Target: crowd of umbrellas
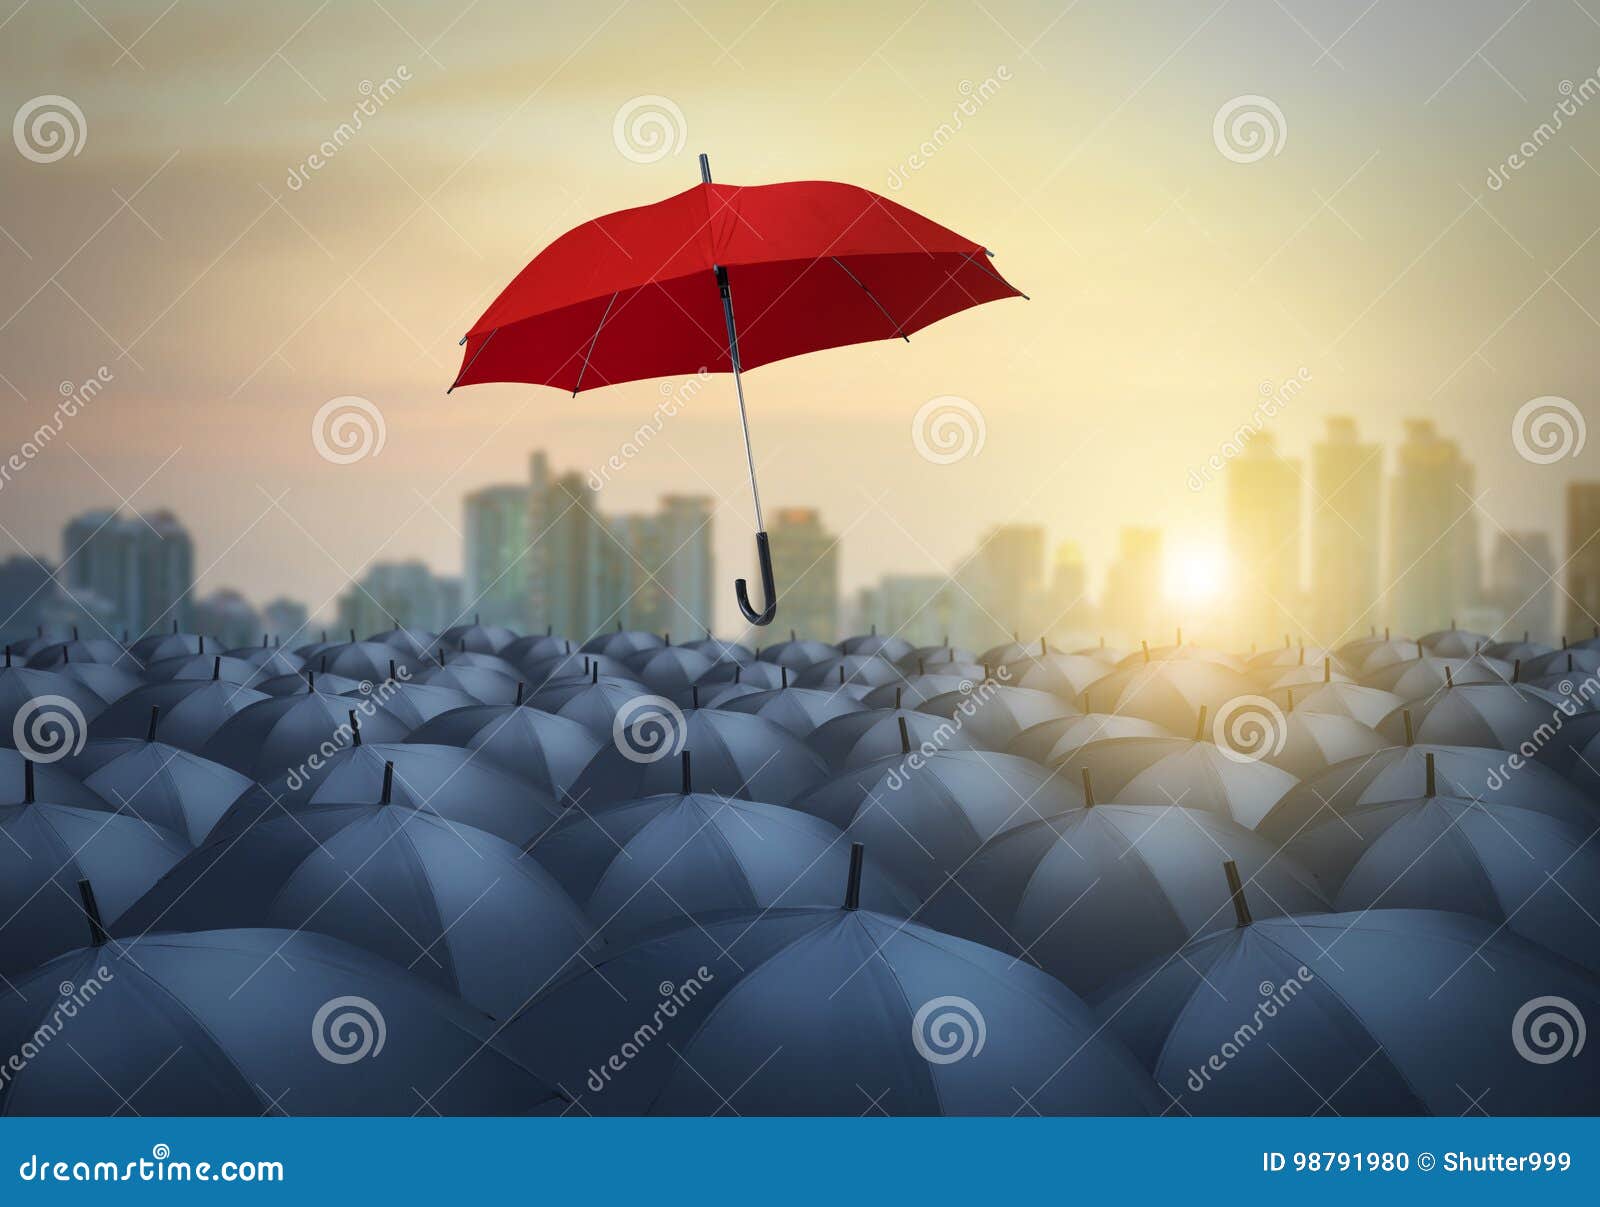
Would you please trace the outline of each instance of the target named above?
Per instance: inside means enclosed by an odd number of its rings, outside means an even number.
[[[763,647],[622,630],[580,641],[475,624],[236,649],[178,630],[130,642],[47,632],[6,647],[0,702],[0,1114],[1184,1115],[1585,1114],[1600,1110],[1600,1062],[1585,1038],[1600,992],[1600,637],[1555,647],[1446,629],[1415,639],[1377,632],[1330,650],[1291,643],[1235,655],[1184,642],[1066,650],[1016,640],[982,651],[870,633],[832,644],[793,634]]]

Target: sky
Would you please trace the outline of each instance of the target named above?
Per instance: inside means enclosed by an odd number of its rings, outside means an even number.
[[[371,562],[416,556],[458,571],[462,495],[486,484],[522,480],[532,448],[579,472],[603,464],[660,401],[661,383],[640,382],[581,395],[511,384],[445,392],[460,364],[457,341],[504,284],[549,240],[590,217],[672,195],[698,180],[695,153],[708,152],[719,182],[838,179],[878,190],[995,250],[997,266],[1028,295],[953,316],[912,339],[828,351],[752,370],[745,379],[765,506],[816,505],[842,542],[847,589],[889,573],[948,572],[995,523],[1040,523],[1102,570],[1123,525],[1161,525],[1177,547],[1219,539],[1224,488],[1189,481],[1269,391],[1297,375],[1305,386],[1268,426],[1280,449],[1302,457],[1330,414],[1355,415],[1365,437],[1395,443],[1406,418],[1432,418],[1477,463],[1483,529],[1560,529],[1563,485],[1600,469],[1593,441],[1554,459],[1519,456],[1513,425],[1530,399],[1557,395],[1585,415],[1593,400],[1600,286],[1600,4],[1593,0],[874,1],[597,0],[588,4],[302,0],[251,6],[195,0],[0,0],[0,115],[14,114],[12,146],[0,143],[0,452],[15,450],[88,378],[105,385],[46,448],[0,480],[0,543],[59,559],[62,521],[87,507],[174,508],[195,533],[201,592],[235,586],[258,602],[287,591],[319,611]],[[714,496],[719,577],[748,573],[752,519],[731,380],[718,377],[603,489],[606,511],[648,510],[667,492]],[[324,457],[313,434],[326,403],[350,395],[368,401],[384,431],[355,461]],[[956,460],[919,453],[918,415],[944,397],[960,398],[972,432]],[[364,104],[359,131],[313,162],[320,146]],[[1564,100],[1561,128],[1509,165]],[[66,149],[31,119],[64,112]]]

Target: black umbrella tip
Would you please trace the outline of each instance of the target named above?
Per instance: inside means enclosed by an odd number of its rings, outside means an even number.
[[[1435,754],[1429,751],[1425,756],[1425,796],[1432,799],[1436,794],[1436,773]]]
[[[1093,787],[1091,773],[1089,767],[1083,767],[1082,772],[1083,791],[1086,809],[1095,807],[1096,802]]]
[[[392,803],[392,797],[394,766],[392,761],[386,761],[384,765],[384,772],[381,791],[380,804],[387,805]]]
[[[1413,746],[1415,738],[1413,717],[1410,708],[1402,709],[1402,717],[1404,730],[1405,746]]]
[[[77,882],[83,909],[88,922],[91,946],[100,947],[105,945],[109,937],[104,927],[90,880],[84,878]]]
[[[897,720],[903,755],[909,755],[911,751],[911,741],[905,715],[899,715]]]
[[[1230,859],[1224,862],[1223,867],[1236,918],[1236,923],[1239,928],[1249,927],[1253,921],[1246,898],[1236,862]]]
[[[146,739],[149,742],[155,742],[157,734],[157,725],[161,710],[159,706],[151,706]]]
[[[689,796],[692,792],[692,782],[691,753],[686,747],[681,753],[681,787],[682,795]]]
[[[33,760],[24,758],[24,804],[33,804],[36,799],[36,775],[35,764]]]
[[[857,911],[860,906],[860,890],[864,856],[864,844],[855,841],[851,846],[851,850],[846,892],[843,908],[848,911]]]

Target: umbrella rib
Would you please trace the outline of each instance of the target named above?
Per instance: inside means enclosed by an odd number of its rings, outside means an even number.
[[[861,288],[874,303],[887,320],[894,326],[898,335],[908,343],[909,337],[869,287],[865,285],[855,273],[836,256],[829,257],[849,276],[851,280]]]
[[[1014,288],[984,263],[975,259],[970,252],[961,252],[962,256],[981,271],[999,283]],[[1024,291],[1016,290],[1026,301],[1031,299]]]
[[[618,292],[614,291],[607,303],[585,355],[573,393],[574,399],[579,392],[583,378],[602,329],[617,298]]]
[[[447,391],[447,395],[453,391],[467,373],[497,332],[499,327],[495,327],[488,335],[463,368],[457,379]]]

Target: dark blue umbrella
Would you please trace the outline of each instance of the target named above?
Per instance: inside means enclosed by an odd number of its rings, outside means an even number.
[[[1034,656],[1005,665],[1013,686],[1050,692],[1067,701],[1078,702],[1084,691],[1110,674],[1113,670],[1103,660],[1079,654],[1053,653],[1042,656]]]
[[[665,699],[637,691],[613,716],[609,743],[601,748],[570,791],[572,799],[585,808],[673,791],[680,785],[679,753],[685,748],[695,751],[696,782],[702,791],[786,805],[825,779],[828,771],[822,760],[789,732],[757,716],[705,708],[682,711]]]
[[[30,669],[12,664],[9,660],[0,671],[0,745],[14,748],[17,743],[17,728],[39,725],[54,726],[53,717],[64,726],[60,732],[40,734],[45,741],[52,742],[64,736],[69,743],[81,742],[87,722],[92,721],[106,709],[106,702],[83,685],[55,671]],[[53,753],[53,747],[42,748],[37,740],[32,742],[36,753]]]
[[[90,736],[97,739],[146,737],[152,709],[160,709],[155,738],[159,741],[198,754],[219,728],[241,710],[271,697],[257,690],[220,681],[180,680],[140,687],[119,699],[91,721]]]
[[[661,693],[683,690],[697,683],[715,665],[705,654],[679,646],[670,646],[658,649],[641,651],[624,659],[628,671],[653,691]]]
[[[278,675],[257,681],[250,686],[267,696],[291,696],[303,694],[314,689],[326,695],[341,695],[359,691],[363,685],[363,681],[323,671],[314,666],[309,666],[296,673]]]
[[[1392,744],[1376,730],[1351,718],[1327,713],[1307,712],[1292,707],[1278,725],[1282,738],[1281,746],[1264,752],[1264,760],[1299,779],[1305,779],[1320,774],[1330,766],[1373,753]]]
[[[498,625],[481,625],[475,616],[472,624],[460,624],[449,627],[439,635],[436,645],[451,649],[464,649],[471,652],[495,655],[518,639],[518,635],[509,627]]]
[[[701,685],[724,683],[734,683],[751,686],[763,690],[783,687],[787,683],[788,669],[773,663],[752,660],[748,662],[724,661],[713,665],[697,682]]]
[[[1577,707],[1559,694],[1520,684],[1486,683],[1457,685],[1395,710],[1377,728],[1392,746],[1413,740],[1439,745],[1478,746],[1510,752],[1535,739],[1541,728],[1551,728],[1568,707],[1575,711]]]
[[[391,645],[401,652],[402,656],[417,661],[425,660],[440,641],[440,636],[425,628],[398,626],[370,636],[365,640]]]
[[[89,877],[98,887],[100,907],[108,921],[117,918],[187,852],[188,844],[177,835],[136,815],[110,812],[106,806],[58,803],[50,798],[51,781],[41,776],[42,784],[26,783],[19,802],[0,804],[0,976],[10,978],[84,942],[90,937],[78,882]]]
[[[263,646],[240,647],[226,652],[226,656],[247,662],[257,667],[259,676],[264,679],[281,675],[297,673],[305,667],[305,660],[292,652],[276,647]]]
[[[1491,641],[1484,646],[1482,651],[1485,656],[1503,660],[1520,660],[1525,663],[1558,652],[1548,644],[1529,640],[1529,634],[1524,632],[1521,639]]]
[[[552,635],[554,631],[547,629],[546,633],[519,637],[498,651],[499,656],[517,665],[521,665],[527,662],[564,653],[570,653],[573,647],[570,640]]]
[[[765,689],[739,682],[723,682],[703,685],[697,684],[665,692],[665,697],[681,708],[712,708],[723,707],[735,700],[762,693]]]
[[[51,669],[67,663],[82,663],[117,666],[125,670],[138,671],[141,664],[117,641],[107,638],[91,638],[80,639],[75,628],[71,640],[43,646],[27,656],[27,666],[36,669]]]
[[[1138,663],[1118,670],[1092,686],[1086,693],[1085,712],[1104,712],[1136,716],[1156,723],[1174,733],[1194,732],[1202,708],[1214,717],[1229,700],[1257,693],[1256,685],[1249,677],[1229,667],[1212,662],[1172,659]]]
[[[516,663],[497,655],[468,650],[450,651],[439,650],[431,661],[432,665],[438,666],[467,667],[483,670],[491,670],[514,679],[523,678],[523,671]]]
[[[558,1110],[563,1105],[553,1089],[504,1052],[490,1020],[457,999],[387,961],[333,938],[304,931],[249,929],[159,934],[74,951],[36,970],[0,1002],[0,1046],[13,1052],[60,1012],[63,995],[79,1003],[63,1040],[40,1047],[25,1069],[0,1085],[0,1114],[177,1116],[514,1114]]]
[[[958,690],[934,697],[919,706],[920,711],[956,721],[975,745],[1003,751],[1025,730],[1045,721],[1081,713],[1075,705],[1047,691],[1008,686],[988,679],[969,690]]]
[[[1161,726],[1141,718],[1112,714],[1091,714],[1068,714],[1041,722],[1019,733],[1007,747],[1008,752],[1047,766],[1057,766],[1088,743],[1104,739],[1131,737],[1172,737],[1171,733]]]
[[[908,671],[914,671],[921,667],[932,669],[941,664],[954,662],[967,663],[976,663],[978,659],[977,654],[965,647],[949,645],[948,639],[941,645],[926,645],[915,648],[899,660],[900,669]]]
[[[658,635],[650,632],[623,630],[619,624],[616,631],[595,636],[584,642],[580,648],[583,653],[597,653],[620,659],[636,652],[664,647],[665,641]]]
[[[179,631],[175,621],[170,632],[146,634],[127,647],[130,655],[142,666],[172,656],[205,652],[208,647],[208,639],[203,635]],[[215,646],[214,652],[222,652],[213,640],[209,645]]]
[[[566,679],[600,676],[637,680],[623,660],[599,654],[576,652],[523,661],[521,665],[522,676],[534,689]]]
[[[1283,688],[1269,691],[1267,695],[1282,708],[1300,713],[1342,716],[1373,729],[1394,710],[1404,704],[1403,698],[1391,692],[1358,684],[1334,681],[1320,686]]]
[[[646,938],[552,988],[511,1023],[507,1043],[576,1094],[581,1107],[592,1114],[910,1115],[1145,1114],[1161,1109],[1145,1074],[1070,991],[1042,972],[995,951],[898,919],[859,909],[850,897],[845,908],[787,909],[727,915]]]
[[[0,748],[0,805],[18,804],[28,799],[28,780],[32,777],[34,794],[37,799],[52,803],[112,811],[116,807],[82,783],[81,778],[61,764],[33,762],[18,751],[8,748]]]
[[[155,739],[160,711],[154,708],[146,738],[110,738],[90,742],[81,754],[67,762],[67,769],[82,777],[86,786],[120,812],[131,813],[182,837],[192,847],[200,845],[227,810],[253,785],[253,781],[227,767]]]
[[[776,689],[761,691],[718,702],[716,706],[723,709],[755,715],[774,723],[803,740],[820,726],[838,717],[866,711],[866,705],[848,696],[827,690],[790,687],[780,687]]]
[[[913,653],[915,649],[910,642],[896,635],[879,635],[874,625],[869,634],[847,637],[838,642],[838,651],[844,654],[873,655],[895,663]]]
[[[381,802],[374,804],[325,804],[270,818],[194,850],[159,881],[111,929],[114,935],[133,937],[152,931],[190,931],[243,927],[277,927],[328,934],[387,959],[494,1016],[507,1018],[575,960],[587,960],[600,950],[587,919],[551,876],[507,841],[462,823]]]
[[[1091,995],[1156,958],[1166,956],[1194,938],[1220,928],[1233,918],[1227,885],[1216,869],[1219,858],[1236,859],[1262,917],[1327,910],[1330,904],[1309,875],[1260,836],[1206,811],[1176,807],[1100,804],[1008,829],[986,843],[918,915],[925,924],[1033,961],[1081,995]]]
[[[985,665],[996,666],[1018,662],[1038,656],[1043,657],[1053,652],[1043,639],[1036,645],[1024,645],[1014,633],[1012,640],[992,647],[985,651],[979,656],[978,661]]]
[[[713,663],[719,665],[729,663],[748,665],[758,662],[754,652],[743,644],[714,637],[709,633],[703,638],[683,643],[683,648],[693,649],[711,659]]]
[[[413,673],[425,664],[422,660],[410,658],[401,650],[388,643],[377,641],[358,641],[353,640],[329,647],[318,654],[313,664],[320,673],[334,674],[358,682],[378,683],[394,677],[396,671],[401,668]]]
[[[904,681],[895,681],[872,688],[859,698],[869,708],[915,708],[926,701],[951,691],[970,690],[986,677],[981,671],[971,675],[935,673],[914,674]],[[836,685],[833,689],[815,688],[838,692]]]
[[[943,717],[902,709],[863,709],[844,712],[814,729],[806,738],[807,745],[835,772],[863,766],[887,757],[897,757],[909,749],[938,750],[973,750],[987,747],[953,722]]]
[[[630,678],[603,675],[597,672],[589,676],[554,681],[531,692],[527,702],[535,707],[576,721],[604,740],[610,741],[615,720],[619,712],[643,693],[640,683]]]
[[[1084,800],[1078,778],[1069,781],[1017,756],[990,752],[945,749],[926,755],[919,751],[894,755],[845,772],[794,802],[794,807],[817,815],[847,831],[853,840],[872,844],[874,855],[897,881],[926,898],[988,839],[1011,827],[1081,806]]]
[[[413,731],[407,742],[454,746],[469,750],[493,766],[535,784],[559,799],[572,785],[604,741],[578,722],[533,707],[475,705],[441,713]]]
[[[55,673],[89,690],[103,702],[108,704],[120,699],[142,685],[144,681],[137,673],[119,666],[90,663],[63,663],[54,668]]]
[[[1467,658],[1481,652],[1491,639],[1487,635],[1467,630],[1457,629],[1452,621],[1450,628],[1424,634],[1418,642],[1431,653],[1442,657],[1455,658]]]
[[[1578,676],[1592,675],[1600,671],[1600,648],[1573,648],[1552,651],[1529,658],[1525,657],[1520,660],[1523,679],[1533,679],[1554,674],[1571,673]]]
[[[682,753],[682,791],[575,811],[529,849],[582,905],[610,943],[661,925],[675,925],[721,911],[832,905],[847,877],[850,852],[841,830],[818,818],[783,806],[693,791],[690,750]],[[874,865],[868,865],[862,883],[862,899],[868,908],[899,916],[909,915],[917,903]]]
[[[820,641],[797,638],[792,629],[790,639],[758,650],[758,658],[797,671],[838,657],[839,651],[835,646]]]
[[[1365,685],[1391,691],[1409,700],[1422,700],[1448,687],[1482,683],[1489,684],[1509,682],[1512,672],[1511,666],[1485,657],[1457,658],[1428,654],[1422,657],[1393,663],[1364,674],[1360,681]]]
[[[356,737],[351,723],[354,703],[347,698],[310,691],[296,696],[270,697],[247,706],[224,722],[200,752],[204,757],[223,764],[270,788],[273,793],[304,800],[329,772],[335,755],[349,748]],[[361,735],[369,742],[401,742],[408,731],[393,719],[376,712],[360,719]],[[375,793],[368,793],[365,799],[375,799]],[[343,799],[364,799],[358,795]]]
[[[492,669],[447,663],[443,666],[436,665],[420,671],[414,676],[414,681],[453,689],[464,693],[479,703],[501,705],[515,704],[525,691],[525,682],[519,677]]]
[[[155,661],[145,666],[144,677],[147,682],[164,682],[176,680],[205,680],[216,679],[224,682],[254,686],[262,681],[275,677],[271,669],[264,670],[252,662],[219,654],[181,654]]]
[[[872,655],[860,654],[845,654],[806,667],[795,674],[793,680],[797,686],[831,688],[851,686],[863,690],[886,684],[903,684],[907,678],[889,661]]]
[[[1243,909],[1239,925],[1197,940],[1153,970],[1142,970],[1100,1003],[1100,1013],[1186,1113],[1197,1115],[1461,1115],[1476,1108],[1495,1115],[1591,1114],[1600,1108],[1600,1060],[1592,1043],[1578,1050],[1573,1032],[1600,1009],[1596,982],[1578,968],[1477,918],[1429,910],[1380,910],[1253,920]]]
[[[457,689],[440,685],[406,681],[394,680],[376,685],[364,684],[347,694],[351,699],[370,702],[371,707],[390,718],[407,731],[414,731],[434,718],[450,711],[478,705],[474,698]]]

